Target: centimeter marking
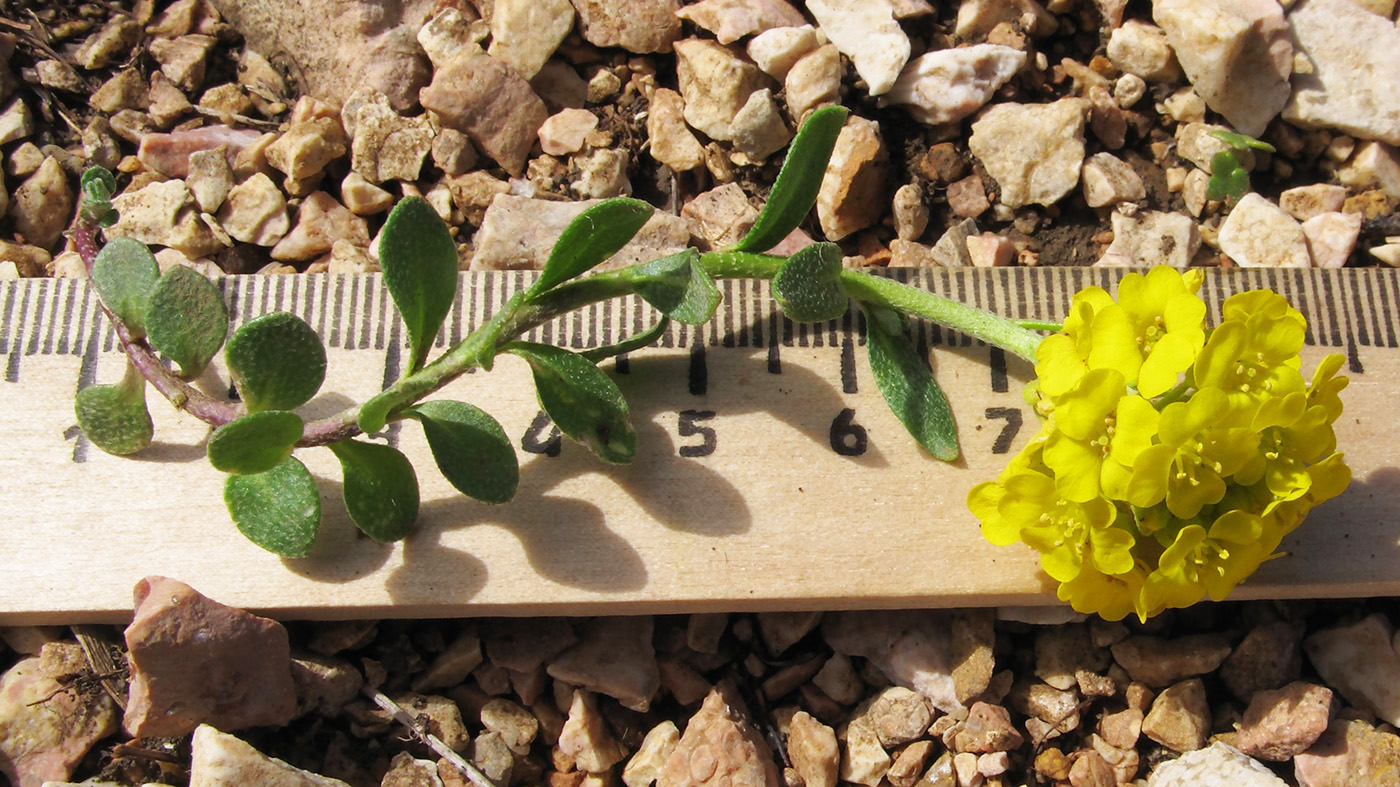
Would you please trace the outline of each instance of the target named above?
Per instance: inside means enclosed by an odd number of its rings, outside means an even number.
[[[1201,294],[1207,304],[1209,324],[1219,321],[1221,304],[1233,293],[1269,287],[1287,297],[1308,319],[1306,343],[1346,350],[1351,373],[1363,373],[1358,347],[1396,348],[1400,332],[1400,272],[1386,269],[1236,269],[1208,271]],[[404,337],[396,310],[379,274],[226,277],[219,282],[235,325],[276,309],[290,311],[308,321],[331,349],[386,352],[386,380],[397,376]],[[67,279],[31,279],[0,282],[0,356],[4,356],[3,381],[20,384],[24,357],[39,355],[70,355],[82,358],[79,388],[90,383],[98,354],[118,352],[116,337],[87,281]],[[726,280],[719,282],[725,304],[705,326],[672,325],[659,341],[661,348],[689,348],[692,356],[692,392],[703,393],[704,355],[708,348],[766,347],[768,372],[780,374],[782,348],[838,348],[845,366],[854,362],[854,347],[865,343],[864,317],[856,312],[821,324],[793,323],[781,314],[765,281]],[[1062,321],[1074,293],[1090,285],[1114,290],[1124,269],[1069,268],[937,269],[886,270],[891,278],[1015,318]],[[632,296],[589,306],[531,331],[526,339],[576,349],[607,345],[645,329],[657,316],[640,298]],[[513,296],[535,280],[535,272],[464,272],[451,310],[435,341],[438,349],[454,344],[487,320]],[[913,337],[920,350],[942,345],[965,347],[975,344],[969,336],[919,321]],[[854,393],[854,374],[843,376],[843,392]],[[625,356],[618,371],[628,370]]]

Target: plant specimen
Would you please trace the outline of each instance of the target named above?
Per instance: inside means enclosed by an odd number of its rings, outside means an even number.
[[[1207,198],[1213,200],[1223,200],[1227,206],[1233,206],[1249,191],[1251,186],[1248,172],[1239,156],[1251,150],[1260,150],[1271,153],[1276,151],[1274,146],[1249,136],[1232,131],[1216,129],[1208,133],[1226,143],[1231,149],[1216,152],[1211,160],[1211,174],[1207,182]]]

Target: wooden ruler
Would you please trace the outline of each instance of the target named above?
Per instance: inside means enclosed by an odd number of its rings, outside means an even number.
[[[924,455],[886,408],[868,373],[859,315],[811,326],[783,319],[763,282],[721,281],[724,304],[709,325],[672,327],[657,346],[603,364],[628,396],[640,440],[635,463],[608,467],[557,434],[538,408],[525,363],[502,356],[494,372],[464,375],[441,394],[477,403],[497,417],[517,446],[522,468],[517,500],[494,508],[461,497],[439,476],[416,424],[392,424],[386,437],[413,458],[424,494],[420,526],[406,542],[385,547],[358,536],[339,504],[339,466],[326,449],[298,450],[321,484],[326,515],[319,541],[310,558],[287,562],[258,549],[236,532],[221,502],[222,476],[202,458],[209,428],[155,399],[156,443],[133,459],[113,458],[90,446],[76,426],[71,405],[76,389],[118,379],[124,364],[113,333],[85,281],[23,280],[0,283],[0,440],[0,623],[115,621],[129,616],[135,581],[152,573],[177,578],[222,602],[287,618],[409,617],[1054,604],[1053,589],[1027,549],[992,547],[963,503],[971,485],[994,476],[1037,427],[1020,394],[1032,368],[956,333],[925,324],[918,331],[960,424],[963,459],[950,466]],[[1357,478],[1348,493],[1321,508],[1284,544],[1290,555],[1270,562],[1236,594],[1238,598],[1400,595],[1400,441],[1394,436],[1400,361],[1400,275],[1391,270],[1208,271],[1203,294],[1216,321],[1220,303],[1233,292],[1269,286],[1285,295],[1309,318],[1305,371],[1327,352],[1345,352],[1352,382],[1337,433]],[[365,400],[398,375],[407,344],[402,326],[378,275],[230,277],[221,283],[235,322],[281,308],[307,319],[329,346],[327,387],[304,410],[315,418]],[[1092,284],[1113,288],[1122,271],[1057,268],[889,272],[910,283],[1018,318],[1059,320],[1076,290]],[[614,342],[652,324],[654,313],[637,299],[597,305],[535,330],[529,338],[577,349]],[[534,279],[529,273],[467,273],[437,343],[455,343]],[[217,365],[198,383],[213,394],[227,394],[227,374]]]

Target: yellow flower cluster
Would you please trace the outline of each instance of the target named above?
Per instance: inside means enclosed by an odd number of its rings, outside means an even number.
[[[988,540],[1001,546],[1021,541],[1040,552],[1042,569],[1060,584],[1058,596],[1076,609],[1116,620],[1134,612],[1143,620],[1167,608],[1189,606],[1207,595],[1218,602],[1269,557],[1312,507],[1339,494],[1351,480],[1331,427],[1342,411],[1342,355],[1327,355],[1307,383],[1300,371],[1306,321],[1282,296],[1267,290],[1239,293],[1223,303],[1221,324],[1207,331],[1200,272],[1159,267],[1146,274],[1128,273],[1120,283],[1117,300],[1096,286],[1077,293],[1062,331],[1046,338],[1037,351],[1036,378],[1025,394],[1042,420],[1042,428],[996,480],[975,486],[968,501]]]

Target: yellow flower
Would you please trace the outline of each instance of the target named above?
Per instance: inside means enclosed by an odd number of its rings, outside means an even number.
[[[1215,388],[1198,391],[1189,401],[1169,404],[1161,414],[1158,443],[1142,451],[1134,464],[1132,475],[1127,487],[1127,499],[1133,505],[1146,508],[1165,500],[1168,508],[1176,517],[1187,518],[1195,516],[1203,506],[1218,502],[1226,492],[1226,479],[1247,463],[1257,452],[1259,436],[1247,428],[1218,425],[1229,422],[1229,404],[1227,395]]]
[[[1090,368],[1118,368],[1143,397],[1151,398],[1161,395],[1177,384],[1179,374],[1190,368],[1204,342],[1205,303],[1196,295],[1203,279],[1200,271],[1191,271],[1185,276],[1170,267],[1159,266],[1146,275],[1131,273],[1125,275],[1119,287],[1117,304],[1098,310],[1093,319],[1088,364]]]
[[[1098,497],[1104,489],[1110,496],[1121,495],[1128,482],[1133,464],[1141,452],[1149,447],[1158,425],[1158,414],[1151,403],[1139,396],[1127,394],[1125,376],[1113,369],[1096,369],[1086,373],[1073,388],[1058,400],[1044,451],[1044,463],[1054,472],[1057,490],[1068,499],[1083,502]]]
[[[1165,607],[1149,608],[1143,606],[1141,592],[1148,576],[1148,567],[1141,561],[1136,561],[1128,571],[1117,574],[1107,574],[1087,566],[1072,580],[1062,583],[1057,592],[1058,599],[1069,603],[1076,612],[1099,615],[1106,620],[1117,621],[1134,611],[1143,620],[1162,611]]]
[[[1264,526],[1262,518],[1257,514],[1239,510],[1230,510],[1221,515],[1207,529],[1197,524],[1187,525],[1179,530],[1174,541],[1160,557],[1158,567],[1148,578],[1142,590],[1143,607],[1185,607],[1195,603],[1208,593],[1212,600],[1224,600],[1239,582],[1254,572],[1269,552],[1260,541]]]
[[[1240,413],[1253,413],[1247,405],[1257,405],[1270,397],[1281,397],[1306,388],[1299,370],[1301,363],[1299,355],[1305,337],[1305,325],[1300,314],[1279,295],[1268,291],[1252,291],[1232,296],[1221,309],[1227,319],[1213,330],[1193,365],[1195,383],[1200,388],[1219,388],[1229,395],[1233,407]]]

